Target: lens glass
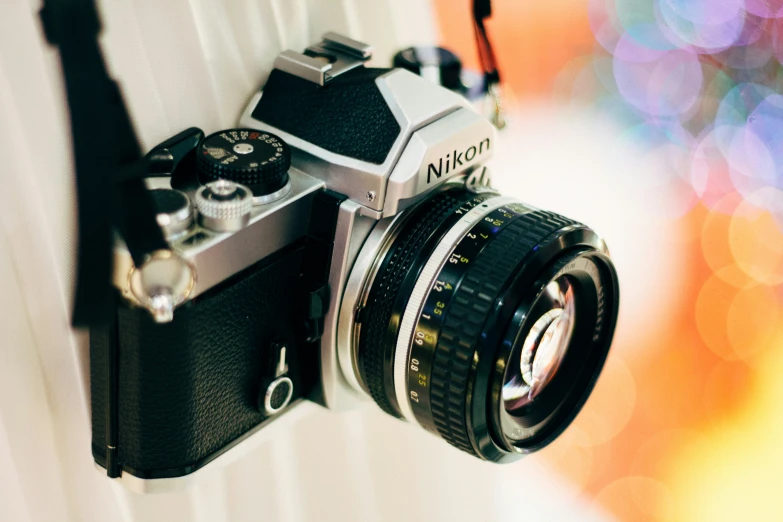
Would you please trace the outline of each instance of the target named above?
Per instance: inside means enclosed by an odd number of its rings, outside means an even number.
[[[507,411],[517,410],[533,402],[553,379],[565,356],[572,337],[575,321],[575,294],[574,287],[567,276],[561,276],[547,285],[539,300],[533,308],[538,315],[523,341],[521,349],[518,371],[507,372],[507,378],[502,391],[504,405]]]

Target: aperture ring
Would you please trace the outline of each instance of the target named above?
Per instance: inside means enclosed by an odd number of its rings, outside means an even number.
[[[429,423],[422,423],[420,416],[414,415],[408,383],[409,371],[417,365],[411,366],[411,357],[416,348],[425,349],[429,348],[424,341],[430,341],[429,336],[425,339],[413,339],[426,298],[431,294],[436,275],[441,272],[449,257],[455,250],[456,245],[462,241],[465,235],[471,231],[475,224],[503,205],[514,205],[520,207],[521,212],[533,210],[510,197],[497,196],[487,200],[464,215],[448,232],[441,240],[431,255],[421,272],[411,294],[401,320],[394,359],[394,379],[397,401],[403,417],[410,422],[419,424],[426,429],[436,431],[434,426]],[[419,400],[429,406],[428,396],[422,394]],[[429,373],[429,365],[422,365],[422,371]],[[420,343],[421,347],[411,345],[415,342]]]
[[[424,290],[425,295],[420,298],[414,293],[408,307],[418,304],[413,318],[406,309],[406,319],[410,318],[414,324],[412,329],[413,338],[407,340],[407,357],[403,369],[403,381],[406,394],[405,398],[418,424],[428,430],[440,436],[432,416],[430,398],[430,392],[434,355],[445,318],[446,313],[461,282],[483,249],[494,240],[499,233],[512,223],[522,214],[534,211],[531,208],[512,200],[493,209],[469,229],[450,250],[446,262],[438,264],[428,275],[429,283]],[[483,325],[484,319],[480,317],[478,326]]]
[[[505,229],[482,251],[457,289],[450,305],[446,310],[446,315],[433,358],[430,397],[433,420],[441,436],[451,444],[471,454],[478,456],[468,435],[466,408],[471,363],[480,340],[484,323],[505,282],[514,274],[514,270],[533,249],[553,233],[576,222],[550,212],[536,211],[519,217]]]
[[[431,198],[415,209],[397,236],[390,250],[386,254],[376,275],[360,318],[361,327],[358,354],[360,379],[373,399],[383,411],[396,417],[400,417],[394,392],[390,393],[386,385],[386,377],[393,383],[393,376],[391,370],[397,332],[390,336],[390,324],[395,313],[395,308],[403,286],[411,271],[417,267],[417,261],[427,253],[427,246],[436,242],[449,229],[443,225],[468,202],[479,203],[494,194],[479,195],[462,190],[447,190]]]

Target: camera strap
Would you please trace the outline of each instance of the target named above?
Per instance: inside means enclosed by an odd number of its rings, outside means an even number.
[[[474,27],[480,64],[484,75],[485,88],[493,101],[491,122],[499,129],[505,128],[506,123],[501,102],[500,89],[500,75],[492,45],[486,28],[484,24],[485,19],[492,15],[491,0],[473,0],[473,9]]]
[[[491,0],[474,0],[473,5],[474,28],[475,32],[479,58],[487,87],[500,83],[500,77],[491,43],[484,22],[485,19],[490,17],[492,13],[491,8]]]
[[[78,240],[77,282],[72,320],[73,326],[94,326],[108,324],[113,313],[111,281],[113,268],[113,230],[117,229],[125,242],[136,266],[141,266],[148,254],[168,247],[158,225],[152,200],[145,188],[143,179],[147,169],[119,88],[108,73],[97,41],[101,26],[93,0],[45,0],[40,15],[47,41],[58,47],[68,101],[74,158],[78,215]]]

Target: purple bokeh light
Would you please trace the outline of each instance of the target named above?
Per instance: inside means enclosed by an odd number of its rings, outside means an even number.
[[[776,165],[775,173],[777,179],[773,186],[783,189],[783,94],[774,94],[767,97],[756,107],[748,118],[748,128],[766,147]]]
[[[732,129],[732,136],[727,154],[728,158],[730,176],[734,188],[747,200],[758,207],[760,202],[753,201],[754,194],[766,187],[774,186],[776,165],[772,153],[762,139],[746,126]]]
[[[660,0],[657,4],[662,22],[668,27],[667,35],[674,35],[671,41],[681,47],[693,46],[698,52],[711,53],[722,51],[735,44],[743,32],[745,16],[741,0],[724,0],[708,2],[704,0]],[[684,17],[683,12],[692,18]],[[692,7],[686,8],[686,4]]]
[[[763,85],[751,83],[740,83],[730,90],[726,95],[721,102],[715,118],[715,126],[725,125],[738,126],[745,125],[753,111],[767,98],[776,94],[772,89]]]
[[[608,73],[606,59],[593,61],[594,86],[604,88],[595,93],[595,101],[629,130],[623,136],[671,158],[659,175],[672,182],[675,168],[683,168],[683,175],[678,178],[709,208],[735,191],[746,201],[780,215],[783,210],[783,201],[774,198],[783,194],[783,93],[783,0],[589,0],[588,11],[589,21],[598,42],[611,56],[611,77]]]
[[[638,109],[652,116],[674,116],[684,113],[690,109],[698,99],[703,80],[701,65],[696,54],[683,50],[658,51],[640,50],[636,56],[636,60],[628,60],[623,57],[634,55],[634,50],[642,47],[627,35],[619,40],[613,63],[613,70],[619,91],[626,100]]]
[[[778,18],[783,16],[783,0],[745,0],[746,3],[745,8],[748,12],[757,16],[765,18]]]
[[[708,208],[713,208],[729,194],[735,191],[730,175],[730,170],[728,162],[719,143],[730,141],[731,127],[724,126],[715,128],[707,128],[696,140],[696,144],[692,150],[690,169],[690,180],[694,190]]]

